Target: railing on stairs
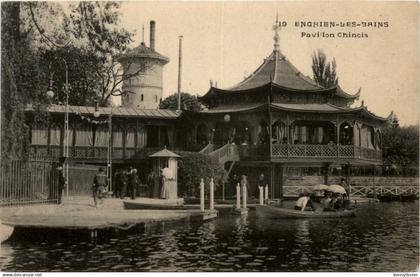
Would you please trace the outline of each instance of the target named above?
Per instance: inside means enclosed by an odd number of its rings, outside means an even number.
[[[207,154],[210,155],[208,156],[215,157],[219,162],[225,164],[223,163],[230,161],[240,161],[238,147],[235,145],[231,144],[227,144]]]
[[[206,145],[203,149],[199,151],[199,153],[204,154],[210,154],[214,149],[214,144],[210,143]]]

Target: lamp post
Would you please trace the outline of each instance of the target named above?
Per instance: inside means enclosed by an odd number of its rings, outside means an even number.
[[[69,156],[69,142],[68,138],[69,126],[69,94],[68,71],[68,65],[67,61],[63,58],[60,59],[63,61],[65,66],[65,85],[64,89],[65,95],[65,108],[64,129],[64,133],[63,154],[64,172],[66,183],[66,195],[68,198],[69,192],[69,184],[68,179],[69,181],[68,175],[69,177],[68,168],[68,162],[67,160]],[[46,94],[49,98],[53,98],[55,93],[52,86],[53,82],[52,78],[53,74],[50,74],[50,80],[48,90]],[[51,61],[49,64],[49,69],[51,70]]]

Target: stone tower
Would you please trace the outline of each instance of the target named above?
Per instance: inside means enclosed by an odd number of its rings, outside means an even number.
[[[134,73],[140,70],[140,73],[136,76],[124,81],[121,90],[129,92],[122,96],[122,106],[127,107],[136,107],[144,109],[157,109],[163,94],[162,75],[164,65],[168,63],[170,59],[155,51],[155,21],[150,21],[150,47],[147,47],[143,41],[138,47],[130,50],[118,57],[118,61],[122,64],[124,73]]]

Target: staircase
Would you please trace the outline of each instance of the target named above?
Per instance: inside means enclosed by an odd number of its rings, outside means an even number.
[[[208,155],[215,158],[220,162],[218,163],[224,164],[227,162],[235,162],[240,160],[238,148],[236,145],[232,144],[227,144],[213,151],[206,153]],[[206,149],[204,147],[204,149],[202,151]]]

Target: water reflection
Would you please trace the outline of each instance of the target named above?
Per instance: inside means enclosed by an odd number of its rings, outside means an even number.
[[[117,233],[109,237],[85,242],[60,240],[60,237],[53,241],[33,241],[14,238],[2,246],[0,264],[3,270],[18,271],[210,271],[411,271],[416,269],[419,261],[418,232],[418,202],[368,205],[362,208],[355,218],[347,219],[317,220],[308,219],[298,220],[273,220],[256,217],[253,212],[245,216],[224,215],[216,220],[201,224],[185,223],[156,224],[148,225],[145,232]]]

